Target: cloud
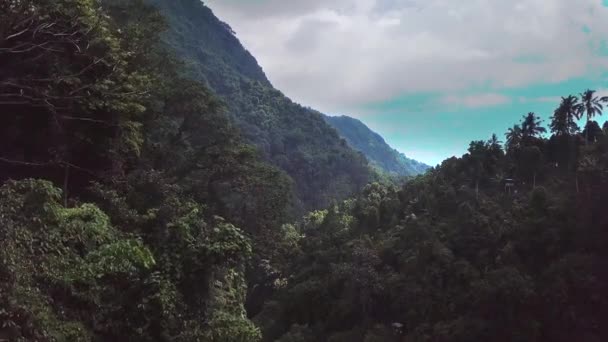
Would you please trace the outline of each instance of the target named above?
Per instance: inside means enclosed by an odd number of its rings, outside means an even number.
[[[320,0],[295,1],[275,0],[207,0],[207,4],[236,30],[238,36],[259,61],[275,86],[297,101],[324,111],[351,111],[367,103],[384,101],[400,96],[429,92],[453,94],[479,88],[488,93],[500,93],[501,89],[526,86],[537,83],[555,83],[578,77],[599,75],[598,70],[608,70],[608,60],[597,53],[608,35],[608,9],[598,0],[525,0],[503,1],[471,0]],[[463,106],[476,106],[503,100],[486,94],[485,98],[461,100]]]
[[[463,96],[455,95],[450,95],[442,97],[439,102],[444,105],[455,106],[463,106],[467,108],[476,108],[499,105],[508,103],[512,100],[508,97],[500,94],[492,93],[487,93],[483,94],[479,94]]]
[[[532,100],[536,102],[555,103],[560,103],[561,99],[561,97],[559,96],[546,96],[542,97],[535,98]]]
[[[549,96],[529,97],[521,96],[517,98],[518,102],[523,104],[528,103],[549,103],[558,104],[561,100],[561,96]]]
[[[547,96],[531,97],[527,97],[521,96],[516,99],[520,103],[551,103],[557,106],[562,100],[562,96],[557,95],[555,96]],[[596,90],[596,95],[600,98],[605,97],[603,96],[608,96],[608,88],[602,88]],[[580,93],[574,93],[570,95],[578,96]],[[580,90],[581,91],[585,90],[582,87]],[[567,95],[562,95],[565,96]]]
[[[254,20],[258,18],[283,17],[298,16],[302,14],[317,10],[324,4],[325,0],[288,1],[282,0],[258,0],[254,1],[248,0],[211,0],[202,2],[209,6],[220,11],[230,11],[233,17],[243,17],[248,20]]]

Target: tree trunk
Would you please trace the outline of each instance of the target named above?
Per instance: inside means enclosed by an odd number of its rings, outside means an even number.
[[[533,189],[537,188],[536,187],[536,171],[533,176]]]
[[[479,194],[479,180],[476,180],[476,200],[478,200]]]
[[[576,192],[578,195],[579,191],[579,188],[578,173],[576,173],[575,178]]]
[[[587,120],[585,132],[585,145],[588,146],[589,142],[589,124],[590,118],[588,115]]]

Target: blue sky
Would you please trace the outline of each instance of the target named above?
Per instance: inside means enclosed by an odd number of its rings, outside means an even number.
[[[369,104],[367,114],[360,117],[371,129],[381,133],[388,143],[412,157],[433,165],[452,155],[459,156],[464,153],[470,141],[474,140],[487,139],[495,132],[503,141],[504,133],[514,124],[519,122],[522,116],[530,112],[537,112],[547,126],[554,111],[560,101],[560,95],[577,95],[587,88],[600,90],[604,95],[608,95],[605,89],[608,84],[608,78],[593,75],[551,84],[540,84],[501,90],[501,97],[496,96],[497,103],[475,106],[450,106],[441,103],[440,95],[433,96],[428,94],[412,95],[381,102]],[[464,99],[469,95],[473,98],[480,93],[461,94]],[[607,120],[607,116],[596,119],[602,123]]]
[[[505,131],[531,110],[548,120],[561,96],[580,93],[588,87],[608,96],[608,0],[460,0],[318,0],[296,1],[272,0],[207,0],[206,4],[237,32],[237,36],[258,60],[275,86],[297,102],[329,114],[343,114],[358,118],[383,136],[388,143],[408,156],[434,165],[451,156],[463,154],[472,139],[487,139],[493,132],[502,137]]]

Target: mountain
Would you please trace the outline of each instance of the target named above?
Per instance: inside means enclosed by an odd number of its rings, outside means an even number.
[[[221,21],[200,0],[148,0],[158,7],[167,20],[169,27],[164,39],[186,63],[191,77],[206,84],[224,101],[227,111],[247,141],[258,148],[266,161],[279,168],[291,178],[294,188],[294,208],[297,213],[324,207],[335,200],[343,199],[355,193],[374,177],[374,172],[363,155],[349,147],[332,127],[327,124],[320,113],[295,103],[273,87],[253,56],[243,47],[228,24]]]
[[[389,174],[399,176],[413,176],[421,174],[425,172],[430,168],[428,165],[406,157],[403,153],[401,153],[389,146],[379,134],[373,131],[362,122],[354,118],[346,116],[324,116],[325,120],[333,127],[337,130],[340,135],[346,140],[351,147],[363,153],[374,166]]]

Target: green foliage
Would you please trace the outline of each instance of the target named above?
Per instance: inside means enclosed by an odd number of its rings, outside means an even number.
[[[378,167],[381,171],[393,176],[406,177],[416,176],[423,173],[429,169],[429,166],[408,158],[403,155],[389,146],[380,135],[372,131],[360,121],[346,116],[323,116],[328,123],[338,131],[338,132],[348,143],[354,149],[362,152],[374,166]]]
[[[8,181],[0,191],[2,257],[0,261],[0,339],[31,341],[189,341],[194,340],[255,341],[260,333],[245,316],[245,265],[253,254],[252,235],[257,257],[271,254],[277,241],[270,232],[282,225],[290,202],[291,183],[283,174],[262,162],[253,148],[243,143],[219,104],[206,87],[181,77],[183,69],[159,42],[159,35],[166,26],[158,11],[139,0],[65,0],[57,1],[10,1],[1,5],[0,89],[3,93],[0,109],[10,114],[3,118],[0,180],[33,176],[54,182],[38,180]],[[52,184],[61,184],[63,192]]]
[[[108,274],[114,274],[118,273],[127,274],[134,272],[139,268],[143,268],[147,269],[152,267],[155,262],[154,258],[151,252],[143,246],[141,242],[134,240],[127,240],[125,241],[119,241],[102,247],[98,250],[91,253],[86,258],[89,265],[89,270],[94,276],[98,278]]]
[[[171,28],[165,36],[166,43],[189,61],[189,76],[206,84],[224,100],[228,114],[234,121],[247,141],[255,145],[265,159],[281,170],[291,179],[294,189],[293,211],[299,215],[307,211],[326,207],[335,199],[340,200],[352,195],[362,188],[373,176],[365,157],[347,146],[332,127],[327,124],[320,113],[294,103],[277,90],[273,88],[254,58],[242,46],[229,27],[214,16],[210,9],[197,0],[176,1],[162,0],[148,0],[156,5],[167,18]]]
[[[260,332],[245,317],[243,308],[245,287],[241,266],[251,252],[251,245],[241,231],[217,216],[211,224],[206,224],[202,209],[192,202],[182,202],[173,196],[161,200],[161,207],[148,209],[146,214],[132,220],[128,235],[112,227],[108,216],[91,203],[65,209],[59,202],[62,193],[46,181],[27,180],[20,182],[9,182],[0,189],[0,215],[4,227],[0,236],[3,246],[0,256],[0,269],[3,275],[0,290],[6,307],[0,316],[4,334],[15,340],[91,341],[101,337],[117,340],[143,341],[164,336],[185,341],[206,336],[212,341],[255,341]],[[124,200],[110,199],[110,203],[125,204]]]
[[[295,227],[306,237],[298,241],[297,252],[288,269],[287,282],[258,316],[265,340],[330,341],[537,341],[602,340],[608,337],[604,316],[608,279],[604,276],[607,236],[603,230],[608,219],[603,205],[608,189],[608,179],[601,174],[608,169],[607,141],[601,135],[587,147],[582,146],[582,137],[569,131],[557,132],[549,140],[538,137],[543,130],[535,115],[530,115],[508,134],[508,150],[504,152],[496,136],[487,141],[473,141],[463,158],[450,158],[439,167],[408,182],[399,190],[380,184],[370,184],[355,198],[321,212],[314,212],[304,217]],[[571,167],[558,167],[561,162]]]
[[[143,142],[141,118],[145,110],[148,91],[155,79],[141,68],[136,68],[132,57],[142,53],[146,46],[135,47],[129,39],[112,27],[111,20],[98,10],[100,4],[95,0],[25,1],[12,0],[3,5],[0,17],[3,46],[0,50],[0,91],[3,95],[0,104],[1,111],[12,114],[3,118],[1,136],[3,164],[8,167],[0,174],[0,178],[47,175],[58,183],[71,167],[79,187],[95,176],[108,172],[115,176],[120,174],[119,166],[128,158],[135,157],[140,153]],[[28,135],[45,139],[23,139]]]
[[[198,1],[154,1],[168,18],[142,0],[8,1],[0,3],[0,108],[4,114],[0,134],[0,340],[21,341],[299,341],[599,341],[608,339],[608,280],[605,275],[608,187],[608,138],[597,122],[589,120],[582,135],[572,119],[586,113],[590,120],[606,100],[587,90],[578,103],[575,97],[565,97],[551,121],[552,137],[545,139],[541,120],[532,112],[508,132],[505,152],[495,134],[489,141],[473,141],[463,158],[452,158],[398,188],[390,184],[366,183],[373,178],[363,155],[353,152],[315,111],[296,105],[270,86],[261,69],[228,28]],[[195,62],[188,71],[159,42],[159,33],[169,26],[168,43]],[[286,223],[292,213],[318,207],[294,224]],[[221,95],[225,105],[213,96],[208,86]],[[357,192],[355,198],[335,202]]]
[[[93,321],[106,319],[120,302],[113,299],[112,294],[121,291],[121,284],[132,284],[154,266],[155,261],[150,251],[141,242],[130,239],[109,225],[109,218],[94,205],[86,204],[73,208],[64,208],[59,202],[61,193],[47,181],[26,180],[22,182],[9,182],[0,188],[0,213],[3,228],[0,235],[3,247],[0,253],[0,267],[3,275],[0,287],[3,309],[0,318],[3,334],[16,341],[93,341]]]

